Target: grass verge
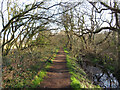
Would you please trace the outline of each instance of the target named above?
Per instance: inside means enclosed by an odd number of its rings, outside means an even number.
[[[51,64],[49,62],[47,63],[46,64],[46,65],[44,69],[43,69],[39,72],[38,73],[34,78],[32,81],[32,85],[30,86],[33,88],[37,88],[35,87],[39,86],[40,82],[44,80],[43,79],[46,75],[47,74],[46,70],[50,67]]]
[[[44,68],[39,72],[38,73],[34,78],[32,81],[32,83],[31,87],[34,88],[38,87],[40,85],[41,81],[43,81],[45,76],[47,75],[47,71],[51,65],[52,61],[53,59],[54,61],[54,57],[55,58],[57,53],[59,49],[58,47],[55,52],[51,58],[50,57],[47,63],[46,62],[45,68]]]
[[[64,49],[65,54],[66,53],[67,67],[69,68],[69,72],[71,75],[71,79],[70,77],[71,81],[71,87],[75,89],[75,90],[79,90],[85,88],[83,89],[90,88],[100,88],[100,86],[96,86],[92,84],[92,83],[87,77],[87,75],[84,71],[76,61],[76,58],[70,56],[69,53],[65,47]]]

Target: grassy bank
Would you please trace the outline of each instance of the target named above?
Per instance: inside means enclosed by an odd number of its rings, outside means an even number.
[[[71,75],[71,87],[75,89],[91,88],[101,88],[98,86],[93,85],[91,81],[88,79],[87,75],[84,71],[76,61],[77,61],[76,58],[71,57],[69,54],[69,53],[65,47],[64,50],[65,54],[66,53],[67,66],[69,69],[69,71]]]

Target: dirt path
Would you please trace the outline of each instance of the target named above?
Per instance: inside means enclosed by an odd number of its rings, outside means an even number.
[[[62,48],[61,48],[56,56],[55,60],[54,60],[52,65],[47,72],[47,76],[45,77],[44,81],[41,82],[40,87],[41,88],[70,88],[70,75],[66,65],[66,56]]]

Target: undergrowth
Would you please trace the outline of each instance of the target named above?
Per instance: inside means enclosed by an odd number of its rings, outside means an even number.
[[[115,71],[116,63],[113,59],[106,55],[104,56],[100,57],[96,57],[98,56],[92,58],[86,57],[89,58],[92,63],[94,64],[98,64],[104,67],[104,69],[111,71],[109,72],[114,72]]]
[[[56,56],[57,51],[58,53],[58,47],[57,49],[53,47],[47,47],[43,48],[39,47],[41,48],[35,47],[37,48],[34,48],[31,53],[30,50],[27,49],[27,50],[19,52],[15,51],[15,53],[10,54],[7,56],[3,58],[3,65],[2,74],[3,82],[2,87],[5,88],[26,88],[37,87],[38,84],[42,81],[46,74],[46,71],[52,62],[52,61]]]
[[[43,79],[46,75],[47,72],[45,71],[49,68],[50,64],[49,61],[46,65],[46,67],[39,72],[38,73],[34,78],[32,81],[32,83],[31,87],[34,88],[38,86],[39,86],[40,82],[44,80]]]

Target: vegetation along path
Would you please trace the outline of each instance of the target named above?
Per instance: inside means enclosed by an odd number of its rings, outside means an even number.
[[[70,88],[70,75],[66,65],[66,56],[62,48],[61,47],[57,55],[56,54],[56,58],[53,60],[53,63],[47,72],[47,76],[43,79],[45,80],[41,82],[40,87],[43,88]]]

